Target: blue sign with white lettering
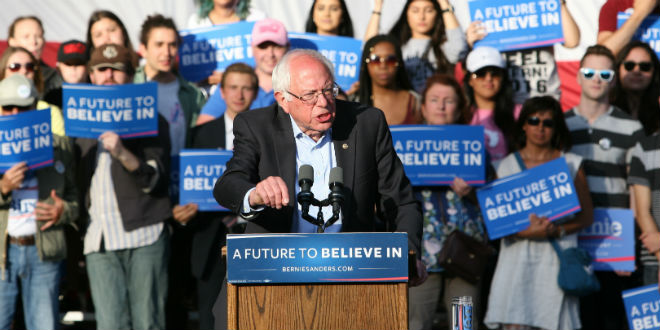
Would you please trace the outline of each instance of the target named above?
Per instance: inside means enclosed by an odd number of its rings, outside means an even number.
[[[226,169],[225,165],[233,155],[232,151],[212,149],[183,149],[179,155],[179,201],[181,205],[189,203],[197,203],[200,211],[226,211],[228,210],[218,204],[213,195],[213,188],[217,180]]]
[[[255,22],[236,22],[238,23],[216,25],[209,27],[183,30],[179,31],[182,41],[179,51],[179,63],[180,71],[184,78],[193,82],[202,81],[211,75],[215,70],[222,71],[232,63],[239,62],[254,66],[251,44],[251,34]]]
[[[632,38],[634,40],[639,40],[646,43],[655,51],[657,56],[660,56],[660,15],[653,14],[646,17],[635,32]],[[623,12],[619,12],[617,16],[617,28],[620,28],[630,17],[631,13]]]
[[[34,169],[47,166],[51,166],[53,162],[53,148],[51,126],[51,108],[43,110],[24,111],[14,115],[0,116],[0,173],[3,173],[17,163],[24,161],[30,169]]]
[[[530,0],[526,1],[514,0],[468,0],[471,21],[480,21],[488,34],[485,38],[476,42],[474,47],[483,46],[490,46],[502,51],[531,48],[553,45],[564,41],[562,26],[561,9],[560,0]]]
[[[333,63],[335,79],[336,83],[345,91],[349,90],[351,85],[359,80],[359,76],[362,41],[354,38],[338,36],[323,36],[312,33],[288,33],[292,49],[298,48],[311,49],[317,50]]]
[[[529,226],[529,215],[533,213],[540,217],[546,217],[552,221],[577,212],[581,209],[569,170],[564,158],[560,157],[546,163],[504,178],[496,180],[478,189],[477,196],[488,234],[491,240],[519,232]]]
[[[231,283],[290,283],[375,282],[408,282],[408,244],[407,233],[324,233],[322,234],[269,234],[227,235],[227,280]]]
[[[660,330],[660,296],[658,284],[653,284],[629,290],[622,291],[622,296],[625,307],[630,329],[635,330]]]
[[[486,156],[484,145],[484,126],[456,125],[395,125],[390,127],[394,147],[404,166],[406,174],[414,186],[451,185],[455,177],[461,178],[472,186],[485,184],[486,170],[485,172]]]
[[[594,221],[591,226],[582,230],[578,236],[578,245],[589,252],[592,257],[592,265],[594,270],[605,271],[635,271],[635,246],[634,219],[632,210],[626,209],[616,209],[594,208]]]
[[[106,131],[113,131],[123,139],[158,135],[158,100],[158,86],[156,81],[142,84],[105,85],[73,84],[63,84],[63,110],[65,127],[67,136],[85,138],[96,138]]]

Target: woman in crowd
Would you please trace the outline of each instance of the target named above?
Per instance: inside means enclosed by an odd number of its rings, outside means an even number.
[[[113,12],[106,10],[98,10],[93,12],[88,21],[87,38],[87,42],[88,54],[91,54],[95,48],[105,44],[115,44],[122,45],[134,53],[134,50],[127,30],[122,21]]]
[[[354,37],[352,22],[344,0],[314,0],[310,9],[305,28],[305,32],[323,35]]]
[[[464,77],[464,87],[468,97],[471,114],[470,124],[475,125],[483,125],[485,132],[485,141],[487,150],[492,161],[498,160],[508,155],[513,139],[512,135],[514,124],[514,112],[520,109],[512,101],[512,90],[505,71],[505,64],[499,51],[491,47],[476,47],[468,56],[466,62],[467,73]]]
[[[407,0],[399,19],[388,34],[396,38],[402,46],[403,57],[410,82],[416,91],[421,92],[424,88],[425,80],[435,72],[452,73],[454,64],[463,58],[468,49],[464,34],[454,14],[453,6],[446,0]],[[374,7],[364,38],[366,40],[378,34],[380,18],[384,0],[375,0]]]
[[[9,47],[21,47],[26,49],[32,54],[39,64],[41,75],[41,80],[40,85],[37,85],[40,97],[42,97],[53,89],[58,87],[56,70],[49,66],[42,60],[43,50],[45,46],[44,31],[43,25],[40,19],[35,16],[22,16],[16,18],[9,27],[8,40]]]
[[[421,122],[420,97],[413,89],[408,80],[402,60],[401,51],[395,38],[385,35],[378,35],[368,40],[363,47],[362,60],[359,78],[359,87],[352,100],[378,108],[383,111],[389,125],[414,124]]]
[[[559,268],[559,259],[549,239],[555,239],[563,249],[577,246],[577,232],[590,225],[593,220],[593,210],[585,175],[581,168],[582,160],[580,156],[567,152],[571,145],[569,132],[559,103],[550,96],[533,97],[525,102],[516,126],[518,150],[510,154],[495,166],[497,176],[502,178],[545,163],[563,156],[569,168],[580,204],[582,210],[575,215],[551,222],[545,217],[529,216],[530,224],[528,228],[516,234],[501,239],[500,251],[488,301],[488,309],[484,322],[490,327],[494,328],[501,324],[503,330],[516,329],[581,329],[578,297],[565,295],[557,283]]]
[[[616,62],[617,72],[617,82],[612,92],[612,103],[641,122],[647,135],[651,135],[658,130],[660,123],[660,108],[659,104],[660,88],[660,63],[655,53],[646,42],[638,41],[631,41],[618,53]]]
[[[480,283],[473,284],[457,276],[446,276],[438,262],[438,257],[448,235],[454,230],[460,230],[480,241],[486,240],[483,222],[477,204],[467,197],[473,190],[460,178],[455,178],[451,186],[415,188],[415,196],[422,203],[423,219],[423,229],[422,258],[429,274],[428,279],[420,286],[410,288],[409,310],[410,314],[410,329],[431,329],[441,292],[444,306],[450,309],[452,296],[471,296],[474,304],[472,329],[479,329],[478,318],[480,311]],[[428,78],[423,96],[422,113],[425,123],[431,125],[467,125],[469,114],[466,97],[457,81],[447,74],[436,74]],[[447,316],[452,314],[447,309]]]
[[[32,53],[26,49],[21,47],[7,47],[0,58],[0,80],[15,74],[21,74],[25,76],[33,82],[39,92],[39,86],[43,86],[41,73],[39,63]],[[42,110],[50,107],[51,113],[51,129],[54,134],[62,136],[65,135],[64,123],[61,109],[40,99],[36,104],[36,109]]]

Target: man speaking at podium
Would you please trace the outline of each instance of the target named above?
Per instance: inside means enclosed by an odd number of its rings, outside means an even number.
[[[296,196],[300,188],[298,182],[298,169],[303,165],[312,165],[314,169],[314,183],[311,190],[321,200],[331,192],[328,186],[330,168],[341,167],[344,173],[342,193],[344,198],[339,220],[325,232],[356,232],[395,231],[408,233],[409,248],[419,257],[422,228],[422,218],[419,205],[413,197],[411,185],[393,147],[390,133],[382,111],[355,103],[335,100],[339,88],[334,84],[333,65],[317,51],[296,49],[287,53],[276,66],[272,74],[274,94],[277,103],[272,106],[239,114],[234,121],[234,156],[227,164],[226,170],[214,187],[214,195],[219,204],[241,214],[248,222],[245,233],[265,233],[316,232],[316,227],[303,219]],[[420,284],[425,278],[425,268],[418,258],[417,263],[420,276],[411,280],[411,285]],[[226,317],[226,309],[215,308],[216,321]],[[310,214],[316,215],[315,208],[310,208]],[[328,206],[323,211],[333,213]],[[375,211],[382,221],[376,220]]]

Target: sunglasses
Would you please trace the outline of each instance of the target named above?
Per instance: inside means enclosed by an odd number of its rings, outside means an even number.
[[[542,120],[538,117],[534,116],[535,117],[531,117],[527,118],[526,123],[531,126],[537,126],[541,123],[543,127],[550,128],[554,127],[554,120],[552,119],[546,119]]]
[[[12,72],[16,72],[20,70],[23,67],[25,67],[26,71],[29,72],[33,72],[35,68],[35,67],[34,63],[27,63],[23,64],[19,63],[10,63],[7,68]]]
[[[394,55],[390,55],[383,57],[381,57],[375,54],[371,54],[365,61],[367,63],[373,65],[379,65],[384,64],[389,67],[398,66],[399,64],[398,58]]]
[[[607,69],[601,70],[597,70],[589,68],[583,68],[580,68],[580,72],[583,77],[588,80],[592,80],[597,74],[601,80],[607,82],[609,82],[613,80],[615,74],[613,70]]]
[[[501,68],[495,67],[487,67],[479,69],[472,74],[472,78],[484,79],[489,73],[493,78],[500,78],[503,76],[504,72]]]
[[[641,62],[625,61],[624,63],[623,61],[623,66],[626,71],[633,71],[636,66],[638,66],[640,71],[643,72],[648,72],[652,71],[654,65],[650,62]]]

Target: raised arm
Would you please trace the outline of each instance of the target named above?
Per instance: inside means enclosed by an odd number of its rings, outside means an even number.
[[[565,0],[561,1],[562,28],[564,37],[564,42],[563,46],[567,48],[573,48],[579,45],[580,37],[580,32],[578,27],[576,23],[569,10]]]

